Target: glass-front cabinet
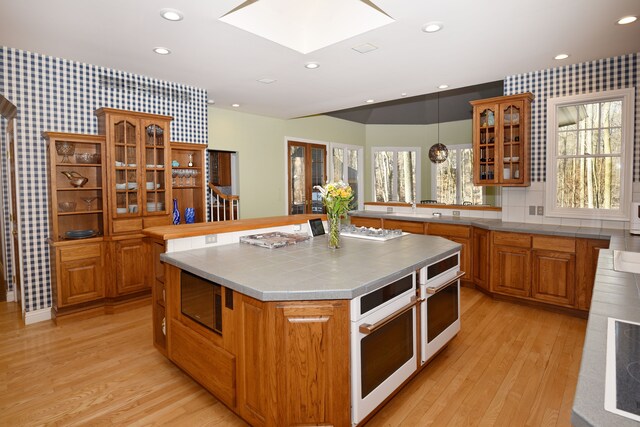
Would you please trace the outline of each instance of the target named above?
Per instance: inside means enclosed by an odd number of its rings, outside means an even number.
[[[107,149],[107,172],[108,190],[111,196],[109,210],[110,218],[114,221],[111,232],[128,231],[143,227],[140,218],[157,218],[159,223],[155,224],[150,220],[145,220],[145,226],[162,224],[160,217],[169,218],[170,208],[170,188],[166,186],[170,179],[170,158],[169,135],[171,117],[102,108],[96,111],[99,122],[99,132],[105,134]],[[138,221],[124,221],[138,219]]]
[[[530,106],[534,95],[530,93],[472,101],[473,109],[474,185],[530,186],[530,174],[529,170],[530,154],[529,140],[530,136]]]

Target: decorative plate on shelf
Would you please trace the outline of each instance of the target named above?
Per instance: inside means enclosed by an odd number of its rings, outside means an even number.
[[[97,231],[92,229],[87,229],[89,230],[70,230],[66,232],[65,233],[65,237],[69,239],[81,239],[86,238],[93,237],[97,235]]]

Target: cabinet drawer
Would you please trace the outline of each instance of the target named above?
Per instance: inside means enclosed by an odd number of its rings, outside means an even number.
[[[59,249],[60,257],[60,262],[66,262],[76,260],[84,259],[101,257],[101,243],[95,243],[93,244],[82,244],[77,246],[61,248]]]
[[[137,231],[142,230],[143,226],[142,222],[142,218],[132,218],[134,219],[113,220],[113,233],[120,233],[133,232]]]
[[[384,219],[384,225],[383,223],[385,229],[400,229],[406,232],[418,234],[424,234],[424,223],[422,222],[405,221],[397,220],[392,220]]]
[[[144,217],[143,222],[144,228],[152,227],[156,226],[169,225],[172,223],[172,216],[168,215],[162,215],[164,216]]]
[[[501,232],[497,231],[493,233],[493,243],[498,245],[513,246],[513,247],[530,248],[531,246],[531,235],[519,233]]]
[[[443,236],[448,236],[466,238],[470,237],[470,226],[433,223],[429,223],[428,228],[428,234]]]
[[[574,238],[559,237],[543,236],[539,236],[533,235],[533,249],[547,250],[551,251],[560,252],[575,253],[576,249],[576,243]]]

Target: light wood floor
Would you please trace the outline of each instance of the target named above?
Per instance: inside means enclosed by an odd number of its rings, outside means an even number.
[[[106,315],[56,326],[49,322],[22,327],[15,303],[1,302],[0,307],[0,426],[65,425],[137,425],[242,426],[246,424],[158,353],[151,344],[151,305],[112,315]],[[565,315],[493,300],[474,290],[462,288],[462,330],[452,343],[415,378],[369,422],[367,426],[445,426],[449,425],[568,426],[582,350],[586,321]]]

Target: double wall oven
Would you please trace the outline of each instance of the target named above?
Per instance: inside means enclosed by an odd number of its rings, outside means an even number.
[[[378,289],[351,301],[351,355],[352,421],[355,426],[363,420],[457,334],[460,329],[459,279],[464,273],[459,272],[459,252],[428,265],[420,270],[418,286],[416,272],[406,275]]]

